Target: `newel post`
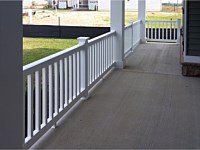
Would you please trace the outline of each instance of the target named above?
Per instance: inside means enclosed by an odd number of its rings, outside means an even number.
[[[140,40],[141,38],[140,42],[142,43],[146,43],[146,24],[145,26],[146,22],[146,0],[138,0],[138,19],[141,20],[140,29]]]
[[[0,2],[0,15],[1,13],[0,22],[0,71],[1,69],[0,78],[0,116],[1,120],[0,127],[0,149],[22,149],[24,142],[24,131],[23,104],[24,106],[23,97],[23,75],[22,52],[22,35],[23,31],[22,24],[22,0],[8,1],[4,0]]]
[[[80,57],[81,61],[80,64],[81,66],[80,65],[81,69],[81,91],[84,91],[84,97],[82,98],[87,99],[88,99],[88,95],[89,97],[88,92],[88,43],[89,37],[79,37],[77,40],[79,41],[79,45],[83,45],[83,49],[81,51],[80,55],[81,59]]]
[[[111,0],[111,31],[116,31],[116,36],[114,38],[114,58],[116,65],[117,68],[124,68],[125,64],[124,57],[124,29],[125,21],[124,23],[125,9],[125,1],[123,0]]]

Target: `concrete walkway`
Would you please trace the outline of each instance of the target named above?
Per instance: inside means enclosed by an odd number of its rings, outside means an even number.
[[[200,148],[200,78],[181,77],[181,67],[179,61],[179,46],[175,44],[152,44],[141,44],[135,51],[133,55],[128,58],[127,63],[127,67],[123,70],[116,70],[108,76],[98,88],[94,92],[89,100],[82,102],[79,106],[66,120],[59,124],[58,128],[52,130],[51,136],[36,148],[55,149],[131,149],[135,148],[140,149],[185,149]]]

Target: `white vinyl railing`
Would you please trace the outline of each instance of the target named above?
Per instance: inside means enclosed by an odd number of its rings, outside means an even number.
[[[102,77],[103,76],[113,67],[114,63],[114,41],[115,31],[113,31],[93,39],[89,40],[88,45],[88,67],[88,85],[89,89],[95,85]]]
[[[124,30],[125,37],[124,42],[125,46],[124,51],[126,57],[139,43],[140,41],[140,25],[141,21],[139,20],[135,22],[130,22],[128,26],[125,27],[125,32]]]
[[[180,33],[180,19],[176,20],[146,20],[146,37],[147,41],[164,42],[177,42],[178,39],[179,41]]]
[[[114,45],[113,47],[114,41],[115,31],[105,34],[93,39],[89,40],[86,38],[79,38],[79,45],[73,47],[60,52],[32,63],[23,67],[24,81],[24,135],[25,139],[24,142],[25,148],[29,147],[33,144],[55,124],[80,98],[88,96],[88,91],[114,66]]]
[[[110,32],[90,40],[87,38],[78,38],[79,44],[75,46],[52,55],[32,63],[23,67],[24,85],[24,148],[28,148],[32,145],[52,127],[56,125],[57,121],[79,100],[83,98],[87,99],[89,90],[90,90],[115,66],[115,60],[116,56],[115,47],[116,31],[112,31]],[[148,27],[147,32],[152,34],[147,34],[148,40],[165,40],[176,41],[178,34],[173,29],[179,28],[178,22],[173,21],[147,21]],[[130,23],[131,24],[124,28],[125,35],[124,44],[124,57],[127,57],[139,43],[141,39],[140,34],[140,28],[141,22],[139,19],[138,21]],[[150,28],[150,24],[154,24],[154,26]],[[168,35],[165,39],[165,34]],[[162,23],[163,26],[159,25]]]

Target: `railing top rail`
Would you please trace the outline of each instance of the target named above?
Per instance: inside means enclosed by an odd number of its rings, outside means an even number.
[[[130,25],[125,26],[125,29],[133,27],[132,26],[132,24],[128,24]]]
[[[146,20],[146,22],[177,22],[177,20]]]
[[[133,25],[135,25],[141,22],[141,20],[136,20],[138,21],[133,22]]]
[[[41,68],[46,67],[49,65],[50,65],[55,62],[60,60],[79,51],[83,48],[84,45],[78,45],[74,46],[70,48],[64,50],[49,56],[41,59],[39,60],[24,66],[23,67],[23,71],[24,75],[26,75],[30,74],[35,71],[36,71]]]
[[[132,27],[132,25],[135,25],[141,22],[141,20],[136,20],[138,21],[131,22],[133,23],[128,25],[124,28],[126,29]]]
[[[109,32],[104,34],[89,40],[88,41],[89,46],[93,44],[95,43],[93,42],[97,42],[105,38],[106,37],[114,35],[116,32],[117,31],[111,31]]]

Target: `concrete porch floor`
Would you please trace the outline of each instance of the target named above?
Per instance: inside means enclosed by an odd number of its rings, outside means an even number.
[[[179,45],[175,44],[163,44],[149,43],[140,45],[135,51],[127,60],[127,67],[123,70],[119,69],[112,72],[92,94],[88,100],[81,103],[76,110],[71,113],[66,120],[59,124],[57,128],[52,130],[51,136],[39,144],[34,148],[47,149],[131,149],[135,148],[140,149],[185,149],[200,148],[200,78],[183,77],[181,74],[181,66],[179,60]]]

